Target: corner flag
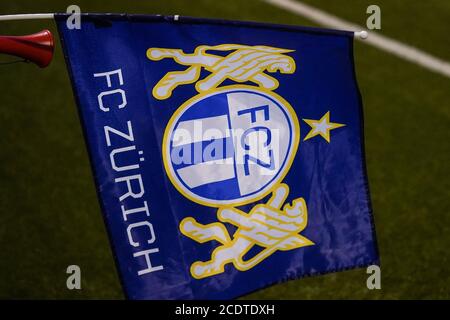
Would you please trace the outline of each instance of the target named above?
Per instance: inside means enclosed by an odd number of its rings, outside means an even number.
[[[378,264],[378,258],[364,157],[363,120],[361,100],[356,81],[353,58],[353,32],[255,23],[158,16],[89,14],[82,16],[81,30],[68,30],[65,21],[67,15],[55,15],[83,126],[101,206],[125,292],[130,299],[220,299],[233,298],[284,280]]]

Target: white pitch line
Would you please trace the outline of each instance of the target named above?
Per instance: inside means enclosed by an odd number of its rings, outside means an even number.
[[[450,78],[450,64],[446,61],[433,56],[416,48],[379,34],[369,32],[369,36],[363,42],[385,51],[435,72]],[[364,28],[356,24],[351,23],[313,7],[297,1],[289,0],[263,0],[266,2],[306,18],[323,26],[335,29],[349,30],[350,31],[363,30]]]

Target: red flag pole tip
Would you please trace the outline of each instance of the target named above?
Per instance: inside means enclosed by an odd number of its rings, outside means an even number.
[[[49,65],[53,57],[54,45],[54,40],[50,30],[44,30],[42,31],[31,35],[19,36],[0,36],[0,53],[16,56],[32,62],[43,68]]]

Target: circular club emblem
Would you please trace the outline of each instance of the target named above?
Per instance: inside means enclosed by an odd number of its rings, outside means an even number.
[[[163,141],[163,160],[166,171],[171,181],[178,191],[191,200],[204,205],[216,207],[227,205],[238,206],[258,200],[267,195],[277,183],[281,182],[291,165],[297,149],[300,135],[298,120],[292,107],[284,99],[273,92],[254,87],[242,85],[235,85],[217,89],[212,92],[199,94],[184,103],[174,114],[167,125]]]

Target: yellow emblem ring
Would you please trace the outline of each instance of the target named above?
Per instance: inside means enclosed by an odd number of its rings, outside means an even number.
[[[184,102],[174,113],[170,119],[166,127],[163,138],[162,147],[162,157],[165,170],[172,184],[180,193],[193,202],[206,206],[212,207],[237,206],[243,205],[254,202],[263,198],[272,192],[282,181],[290,169],[296,154],[300,140],[300,128],[297,116],[291,105],[283,98],[277,94],[269,90],[259,87],[244,85],[232,85],[210,90],[201,93]],[[266,186],[254,195],[245,197],[239,199],[227,200],[216,200],[203,198],[183,188],[180,184],[170,163],[170,136],[174,128],[177,121],[184,112],[187,109],[197,102],[215,94],[241,89],[240,90],[252,91],[256,93],[262,93],[270,97],[281,105],[289,115],[289,119],[292,125],[292,145],[286,157],[286,161],[284,167],[278,172],[276,177]]]

